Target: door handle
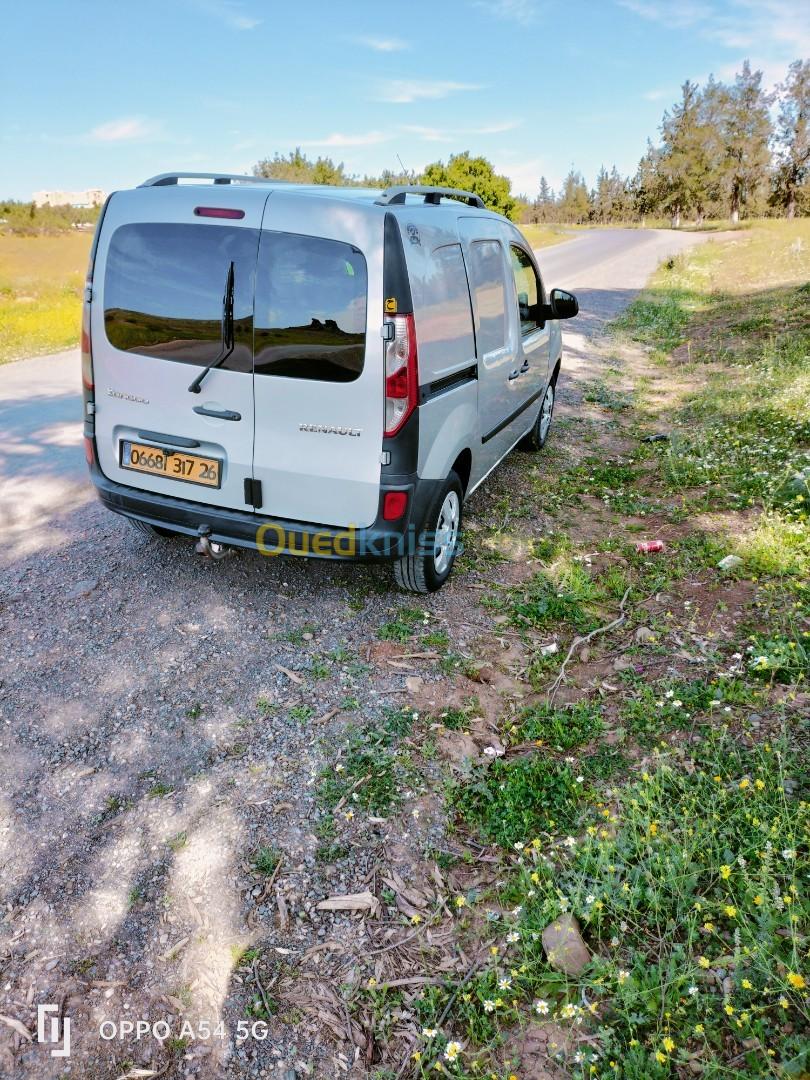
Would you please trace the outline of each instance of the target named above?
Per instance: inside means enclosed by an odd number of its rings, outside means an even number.
[[[193,411],[197,414],[212,417],[219,419],[231,421],[241,421],[241,413],[230,410],[220,410],[210,409],[201,405],[193,407]]]
[[[520,373],[519,369],[516,369],[510,372],[508,376],[508,380],[511,381],[519,377]]]

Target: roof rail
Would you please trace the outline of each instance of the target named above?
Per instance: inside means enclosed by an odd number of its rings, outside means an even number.
[[[243,182],[258,183],[267,182],[267,178],[246,175],[219,173],[191,172],[170,172],[154,176],[141,183],[138,187],[163,186],[176,185],[180,179],[206,179],[213,180],[214,184],[230,184],[234,182]]]
[[[470,205],[482,209],[486,208],[482,199],[474,193],[454,188],[429,185],[404,185],[387,188],[375,202],[381,205],[401,204],[405,203],[407,194],[423,195],[425,204],[438,205],[442,198],[453,198],[465,201]]]

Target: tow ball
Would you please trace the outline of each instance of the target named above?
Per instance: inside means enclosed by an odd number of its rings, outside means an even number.
[[[206,526],[201,526],[199,537],[195,545],[195,551],[202,556],[210,558],[214,561],[220,561],[233,554],[233,549],[227,545],[210,539],[210,529]]]

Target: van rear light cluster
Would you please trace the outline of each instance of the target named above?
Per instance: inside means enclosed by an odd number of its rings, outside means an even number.
[[[92,358],[92,351],[90,335],[90,303],[88,298],[92,285],[88,283],[85,290],[85,297],[82,312],[81,345],[81,359],[82,381],[85,391],[93,392],[94,387],[94,380]]]
[[[239,220],[245,218],[245,211],[240,209],[220,207],[207,207],[199,206],[194,209],[195,216]]]
[[[399,432],[416,407],[418,398],[418,376],[417,351],[414,318],[411,313],[386,317],[386,322],[394,328],[393,337],[386,341],[385,348],[385,437],[391,437]]]

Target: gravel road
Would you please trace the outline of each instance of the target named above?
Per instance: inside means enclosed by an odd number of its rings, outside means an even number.
[[[392,666],[376,631],[402,607],[418,607],[462,655],[489,618],[478,602],[483,575],[469,567],[438,595],[417,602],[394,591],[385,569],[263,558],[245,552],[216,565],[194,556],[189,542],[149,542],[95,503],[84,475],[78,432],[77,355],[69,353],[0,367],[0,422],[5,433],[0,464],[0,630],[4,643],[0,663],[0,970],[0,1076],[118,1078],[135,1066],[177,1077],[366,1075],[359,1061],[339,1061],[323,1027],[283,1012],[270,1018],[267,1040],[195,1040],[166,1047],[150,1037],[101,1040],[98,1024],[131,1018],[168,1019],[174,1036],[183,1016],[227,1024],[230,1033],[257,996],[249,968],[233,966],[238,951],[258,941],[282,973],[293,970],[314,947],[336,938],[362,949],[362,926],[345,914],[317,911],[314,905],[326,895],[363,890],[393,842],[408,839],[403,822],[365,822],[349,855],[329,863],[317,858],[315,780],[348,724],[409,700],[404,679],[417,673],[428,683],[441,677],[432,666]],[[548,285],[568,286],[580,296],[582,316],[566,340],[561,404],[573,410],[577,379],[599,373],[593,335],[632,298],[659,260],[702,239],[693,235],[609,229],[538,253]],[[72,1055],[58,1060],[2,1019],[13,1018],[35,1033],[37,1004],[55,1002],[72,1021]],[[471,501],[470,518],[485,521],[499,489],[522,464],[516,457]],[[283,861],[270,890],[251,865],[260,846],[280,851]]]

